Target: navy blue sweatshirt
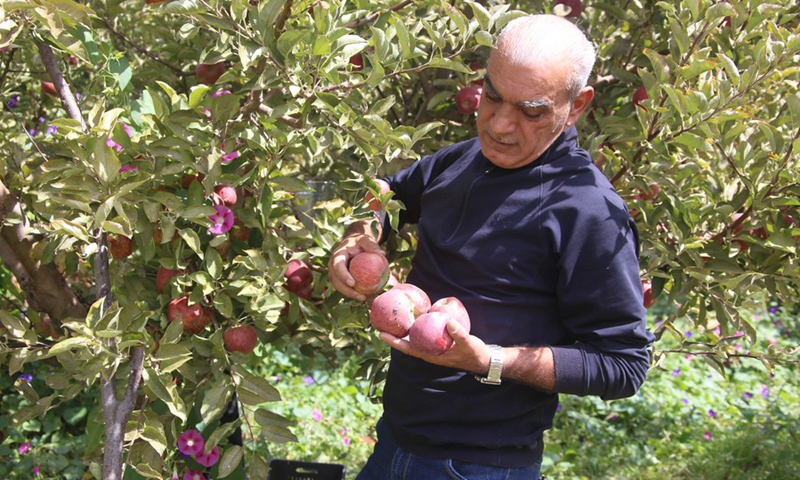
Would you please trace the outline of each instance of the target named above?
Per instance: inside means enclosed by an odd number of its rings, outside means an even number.
[[[478,138],[446,147],[386,180],[405,208],[400,214],[400,224],[418,224],[419,241],[407,280],[425,290],[433,301],[450,295],[459,298],[468,310],[472,323],[471,333],[487,343],[505,346],[550,346],[554,355],[557,394],[596,395],[608,400],[633,395],[644,380],[649,364],[648,347],[653,337],[645,328],[638,258],[638,233],[625,205],[603,174],[595,167],[588,153],[577,146],[575,128],[569,128],[535,162],[511,170],[495,166],[482,154]],[[499,386],[480,384],[471,373],[435,365],[393,350],[384,392],[384,418],[397,442],[408,451],[424,455],[506,467],[528,466],[541,460],[543,432],[551,426],[558,402],[556,393],[548,393],[507,379]]]

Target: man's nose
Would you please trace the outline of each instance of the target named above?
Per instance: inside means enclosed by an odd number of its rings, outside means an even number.
[[[500,135],[512,133],[516,130],[516,110],[514,106],[504,102],[494,113],[491,118],[490,123],[492,132]]]

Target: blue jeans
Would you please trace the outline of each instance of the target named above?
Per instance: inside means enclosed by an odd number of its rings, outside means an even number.
[[[541,464],[522,468],[510,468],[476,464],[448,459],[441,459],[425,457],[407,452],[399,447],[392,438],[385,423],[380,420],[377,425],[377,432],[378,440],[371,455],[366,464],[355,480],[539,480]]]

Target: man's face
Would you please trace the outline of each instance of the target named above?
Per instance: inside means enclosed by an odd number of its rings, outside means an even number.
[[[477,119],[478,133],[484,155],[494,164],[503,168],[514,168],[526,165],[534,161],[546,150],[568,125],[572,125],[583,110],[574,113],[565,88],[566,66],[562,64],[547,69],[537,66],[519,66],[510,64],[503,55],[493,53],[488,66]]]

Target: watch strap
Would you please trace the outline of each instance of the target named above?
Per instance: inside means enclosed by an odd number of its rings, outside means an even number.
[[[502,347],[495,345],[487,345],[490,349],[490,356],[489,371],[485,377],[475,375],[476,380],[482,383],[492,385],[500,385],[501,383],[504,356]]]

